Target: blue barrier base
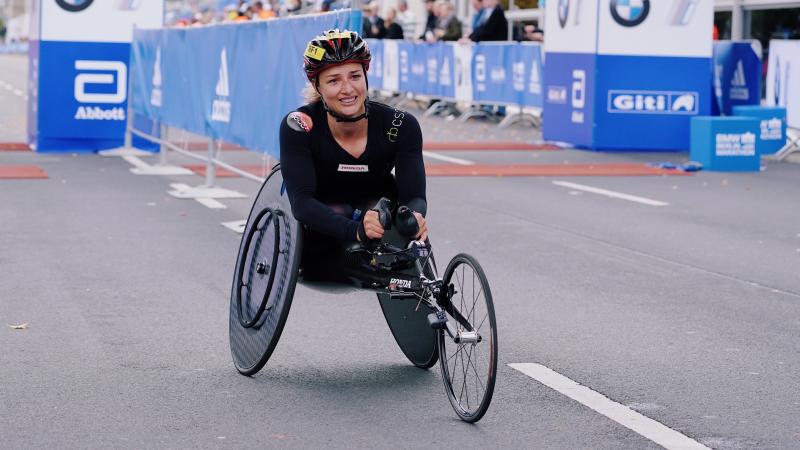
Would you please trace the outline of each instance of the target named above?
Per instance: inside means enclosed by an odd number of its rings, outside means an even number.
[[[752,106],[733,106],[733,116],[745,116],[758,119],[760,124],[758,136],[758,150],[759,154],[773,154],[777,152],[785,146],[787,138],[787,112],[785,107],[774,107]]]
[[[742,117],[712,117],[705,116],[691,118],[691,142],[690,159],[703,164],[704,170],[719,171],[760,171],[760,156],[757,151],[757,134],[759,130],[759,122],[756,118]]]

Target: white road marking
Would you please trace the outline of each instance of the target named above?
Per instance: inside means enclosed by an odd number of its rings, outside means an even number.
[[[139,157],[130,155],[125,155],[127,156],[122,156],[122,160],[123,159],[130,164],[137,168],[142,169],[149,169],[151,166],[140,159]]]
[[[467,166],[471,165],[475,165],[475,162],[458,158],[451,157],[432,152],[428,151],[423,151],[423,155],[431,158],[453,163],[461,165],[465,165]]]
[[[694,440],[668,427],[633,410],[626,406],[612,401],[605,396],[562,375],[540,364],[528,363],[508,364],[512,368],[530,377],[628,428],[646,438],[667,449],[688,449],[709,450],[709,448]]]
[[[664,202],[643,197],[636,196],[599,188],[563,181],[553,181],[552,183],[559,186],[615,198],[634,202],[652,206],[668,206],[669,203]]]
[[[247,224],[247,220],[238,220],[240,221],[223,222],[221,225],[239,234],[243,234]]]
[[[18,89],[14,89],[13,93],[18,96],[23,96],[23,92],[22,91]]]
[[[214,199],[210,198],[194,198],[197,202],[211,209],[226,209],[226,206],[222,203]]]
[[[11,85],[7,84],[4,87],[6,90],[11,91],[13,90],[13,87]]]

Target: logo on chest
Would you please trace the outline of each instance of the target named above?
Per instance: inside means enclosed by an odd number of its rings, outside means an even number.
[[[338,169],[339,172],[352,172],[365,173],[369,172],[367,165],[357,165],[343,164],[339,164]]]

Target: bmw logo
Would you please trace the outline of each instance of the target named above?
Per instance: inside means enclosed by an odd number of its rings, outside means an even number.
[[[648,16],[650,8],[650,0],[611,0],[610,5],[610,9],[612,16],[617,23],[626,27],[634,27],[642,23]]]
[[[568,18],[569,12],[570,0],[558,0],[558,14],[559,22],[562,29],[566,26]]]
[[[79,12],[84,10],[92,4],[94,0],[56,0],[57,5],[66,11],[73,12]]]

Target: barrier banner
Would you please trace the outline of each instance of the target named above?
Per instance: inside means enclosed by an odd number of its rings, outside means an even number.
[[[383,65],[384,69],[383,76],[384,80],[383,84],[383,88],[394,92],[399,92],[400,68],[398,41],[392,40],[385,40],[383,43]]]
[[[512,47],[506,44],[476,44],[473,49],[473,71],[472,75],[473,85],[473,100],[477,102],[484,101],[498,103],[518,103],[516,96],[510,81],[513,63],[511,59]]]
[[[713,47],[714,71],[714,102],[712,102],[712,115],[731,115],[734,106],[760,104],[761,92],[761,49],[759,41],[746,42],[716,41]]]
[[[800,128],[800,89],[799,85],[800,81],[800,40],[771,40],[769,46],[769,55],[766,94],[767,104],[771,106],[781,106],[787,108],[787,124],[793,128]]]
[[[455,91],[456,79],[454,55],[454,44],[449,44],[436,45],[435,47],[438,53],[438,72],[437,76],[438,80],[435,80],[438,90],[436,94],[441,97],[448,98],[455,98]]]
[[[131,58],[135,67],[133,83],[134,111],[158,119],[165,124],[275,155],[279,156],[279,121],[290,111],[303,104],[302,91],[307,82],[302,61],[308,41],[328,29],[361,27],[361,12],[340,11],[332,13],[260,22],[181,29],[135,30]]]
[[[512,86],[516,94],[518,104],[541,107],[543,103],[542,89],[543,73],[541,46],[540,44],[524,43],[513,47],[512,67],[513,77],[513,82]]]
[[[378,90],[383,89],[384,85],[383,81],[384,75],[384,69],[383,40],[373,39],[368,39],[367,44],[371,54],[371,59],[370,68],[368,72],[369,88]]]
[[[455,44],[453,49],[455,80],[455,99],[459,101],[472,101],[473,96],[472,83],[472,64],[473,46],[469,45],[461,45]]]

